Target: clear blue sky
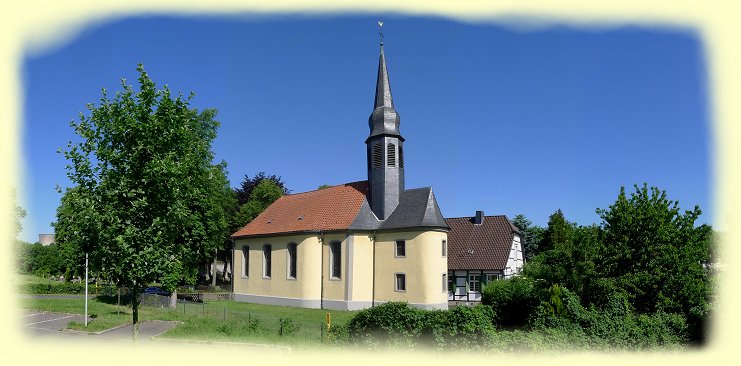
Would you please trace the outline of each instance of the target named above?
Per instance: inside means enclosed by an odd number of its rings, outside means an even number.
[[[711,136],[707,94],[706,66],[701,39],[692,31],[631,26],[601,29],[562,26],[525,30],[495,23],[467,24],[439,18],[346,15],[324,16],[139,17],[92,25],[65,45],[24,58],[23,154],[27,173],[21,189],[28,214],[21,238],[34,243],[40,233],[50,233],[59,199],[54,185],[68,186],[63,155],[55,152],[75,136],[69,124],[88,103],[98,101],[101,89],[120,90],[120,77],[136,83],[136,65],[141,61],[154,81],[178,92],[196,91],[195,108],[216,108],[221,126],[213,147],[217,161],[226,160],[232,186],[237,186],[244,176],[263,171],[281,176],[293,192],[366,179],[364,141],[369,132],[367,121],[372,109],[379,49],[376,20],[384,19],[385,46],[393,95],[405,142],[407,188],[432,186],[445,217],[472,216],[475,210],[510,216],[522,213],[539,225],[545,225],[550,214],[561,207],[567,218],[580,224],[600,223],[594,208],[605,208],[615,201],[620,187],[646,182],[663,189],[686,210],[699,203],[704,212],[700,220],[711,224]]]

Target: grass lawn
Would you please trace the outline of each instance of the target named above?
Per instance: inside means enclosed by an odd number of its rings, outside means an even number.
[[[32,283],[59,283],[59,282],[45,278],[33,275],[16,274],[14,277],[13,284],[14,286],[18,286],[27,284]]]
[[[232,301],[219,301],[202,304],[198,303],[179,303],[176,309],[140,306],[139,317],[140,321],[151,320],[164,320],[179,321],[184,323],[158,337],[160,338],[211,341],[244,342],[283,344],[300,348],[321,345],[326,339],[325,313],[330,313],[333,327],[347,323],[356,312],[298,308],[255,304]],[[67,326],[71,329],[95,332],[126,324],[131,322],[131,307],[107,303],[102,300],[89,300],[89,314],[95,317],[86,328],[81,324],[72,322]],[[84,310],[84,299],[33,299],[25,298],[20,300],[20,305],[24,308],[29,309],[82,314]]]

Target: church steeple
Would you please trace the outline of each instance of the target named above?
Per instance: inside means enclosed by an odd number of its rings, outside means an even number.
[[[369,191],[368,197],[371,209],[379,220],[385,220],[392,213],[399,203],[399,198],[404,189],[404,181],[403,138],[399,131],[400,117],[394,107],[383,46],[383,42],[381,39],[378,72],[374,105],[374,109],[369,118],[370,135],[366,140],[367,148],[367,160]]]
[[[374,136],[383,135],[393,135],[402,138],[399,131],[400,117],[394,108],[386,62],[383,46],[381,42],[376,89],[374,105],[374,109],[369,119],[370,134],[369,139]]]

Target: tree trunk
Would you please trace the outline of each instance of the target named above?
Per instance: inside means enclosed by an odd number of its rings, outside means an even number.
[[[140,299],[139,300],[140,290],[138,287],[133,287],[132,290],[132,338],[135,344],[138,340],[139,321],[138,318],[138,310]]]
[[[204,265],[204,272],[205,281],[208,282],[210,281],[210,271],[208,262],[205,262]]]
[[[176,308],[177,306],[177,289],[174,289],[170,296],[169,307],[172,308]]]
[[[211,282],[212,287],[215,287],[216,285],[217,269],[217,251],[215,250],[213,262],[212,267],[213,269]]]
[[[222,275],[222,283],[226,283],[227,275],[227,268],[230,266],[230,262],[228,256],[225,257],[224,265],[224,269]]]
[[[120,303],[121,291],[120,287],[117,286],[117,311],[119,315],[120,313]]]

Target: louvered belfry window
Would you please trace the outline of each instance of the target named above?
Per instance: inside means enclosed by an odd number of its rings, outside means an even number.
[[[396,165],[395,146],[394,144],[390,143],[387,147],[387,166],[392,167]]]
[[[402,168],[404,167],[404,161],[403,150],[403,146],[401,145],[399,145],[399,167]]]
[[[379,168],[382,166],[383,162],[383,148],[381,144],[375,144],[373,147],[373,167],[375,168]]]

